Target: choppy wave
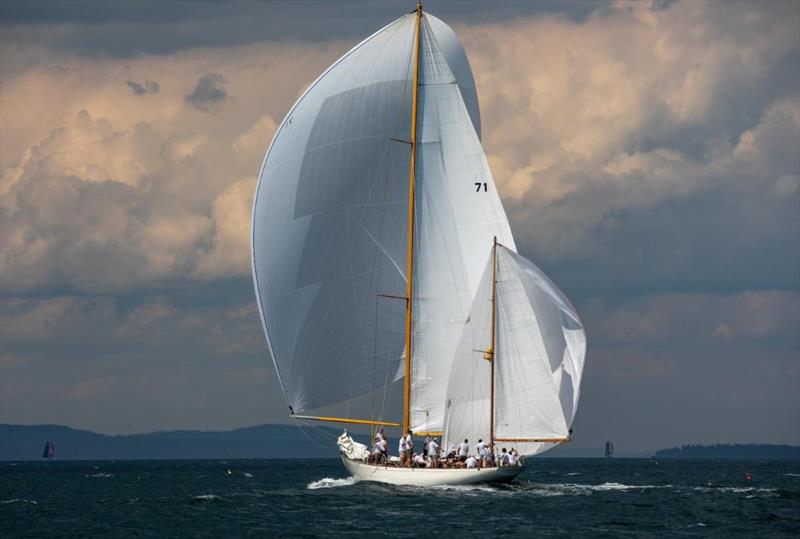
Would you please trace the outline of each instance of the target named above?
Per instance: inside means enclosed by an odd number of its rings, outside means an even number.
[[[752,492],[769,493],[777,491],[777,489],[773,488],[742,487],[694,487],[693,490],[704,492],[713,492],[713,491],[729,493],[750,493]]]
[[[331,488],[354,485],[358,480],[354,477],[342,478],[331,478],[327,477],[316,481],[312,482],[307,485],[307,489],[312,490],[327,488]]]
[[[243,473],[244,477],[248,478],[252,478],[253,476],[252,474],[248,472],[245,472]]]
[[[38,502],[34,500],[22,499],[18,499],[14,499],[4,500],[0,500],[0,504],[3,504],[24,503],[35,505],[37,505]]]
[[[501,492],[500,488],[487,485],[437,485],[439,486],[427,487],[435,490],[465,492]]]
[[[660,486],[656,485],[629,485],[613,482],[607,482],[602,484],[592,486],[592,490],[596,490],[600,491],[607,490],[626,490],[641,489],[664,488],[668,488],[673,485],[664,485]]]
[[[97,478],[109,478],[114,476],[114,474],[112,473],[107,473],[100,472],[92,474],[87,474],[86,477]]]
[[[194,501],[201,502],[213,502],[218,501],[223,499],[219,496],[214,494],[205,494],[201,495],[195,496],[191,499]]]
[[[622,492],[635,491],[639,491],[649,489],[672,488],[674,485],[631,485],[614,482],[606,482],[598,485],[574,483],[530,483],[522,488],[527,491],[535,495],[544,496],[585,495],[589,495],[595,492],[601,492],[618,491]]]

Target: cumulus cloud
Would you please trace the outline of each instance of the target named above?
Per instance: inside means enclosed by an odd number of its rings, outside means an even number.
[[[484,143],[521,249],[567,277],[570,287],[590,277],[582,268],[601,262],[604,276],[652,277],[645,287],[661,282],[663,274],[640,266],[611,267],[601,254],[623,248],[619,261],[632,257],[642,242],[647,225],[662,244],[683,242],[682,252],[647,252],[652,265],[680,271],[672,282],[692,283],[691,258],[713,242],[728,253],[721,264],[706,259],[704,287],[729,265],[736,248],[727,231],[713,224],[720,216],[697,205],[718,196],[727,226],[739,227],[753,250],[769,235],[783,246],[786,276],[795,268],[796,179],[800,174],[793,149],[798,145],[798,97],[778,74],[798,52],[796,25],[780,3],[759,11],[743,3],[723,12],[707,3],[677,3],[655,9],[644,3],[620,4],[600,10],[583,22],[549,17],[459,28],[477,77],[485,126]],[[4,251],[0,258],[6,284],[16,288],[67,283],[83,289],[183,278],[246,275],[247,207],[244,184],[231,186],[255,175],[281,115],[288,109],[300,89],[350,44],[334,43],[323,51],[314,46],[261,44],[243,48],[194,51],[167,58],[147,57],[127,63],[55,58],[43,65],[67,65],[72,70],[58,74],[36,66],[6,81],[3,94],[9,112],[3,129],[19,128],[1,157]],[[129,72],[146,72],[159,80],[161,90],[140,104],[101,82]],[[686,219],[706,232],[693,238],[659,221],[661,212],[679,207]],[[738,269],[739,287],[769,287],[761,267]],[[16,112],[28,95],[44,96],[41,118]],[[191,110],[213,110],[225,101],[226,111],[199,124]],[[63,201],[41,200],[44,189],[65,190]],[[94,271],[83,264],[89,252],[97,254]],[[62,91],[50,97],[56,79]],[[791,284],[785,276],[771,286]],[[41,201],[49,210],[31,211]],[[104,212],[101,198],[108,197],[109,210]],[[177,105],[182,101],[193,105],[186,111]],[[272,58],[266,70],[262,58]],[[64,227],[51,226],[63,218]]]
[[[53,110],[54,100],[44,100],[43,114],[16,117],[12,110],[4,130],[20,121],[31,130],[20,137],[27,145],[3,145],[0,193],[0,271],[6,291],[65,286],[88,292],[129,289],[158,282],[246,275],[249,269],[249,218],[255,177],[277,124],[260,98],[265,95],[288,102],[294,95],[295,87],[277,88],[269,83],[270,74],[252,59],[263,56],[264,46],[239,50],[239,63],[229,65],[228,86],[242,89],[238,100],[209,122],[196,122],[190,109],[181,108],[181,80],[198,80],[196,73],[208,70],[209,58],[190,53],[176,68],[174,59],[150,59],[140,61],[163,81],[160,91],[141,104],[132,94],[97,85],[97,81],[141,67],[112,62],[79,62],[81,76],[34,68],[4,85],[4,103],[22,101],[24,92],[43,93],[54,77],[66,77],[56,98],[66,100]],[[306,52],[312,63],[321,63],[319,52],[312,47]],[[301,71],[297,75],[297,86],[314,74]]]
[[[738,288],[798,286],[798,263],[797,230],[800,220],[793,194],[798,168],[796,148],[800,145],[799,95],[784,73],[795,72],[800,50],[797,7],[784,3],[738,4],[735,9],[704,2],[678,2],[655,7],[647,2],[621,2],[597,11],[580,24],[555,17],[460,28],[476,76],[484,124],[484,145],[521,249],[566,276],[572,288],[589,279],[605,283],[619,277],[635,280],[637,288],[665,286],[663,267],[670,267],[669,288],[712,287],[714,279],[721,280],[743,249],[752,253],[749,262],[736,270]],[[770,266],[775,264],[775,251],[785,253],[778,265],[789,268],[770,282],[758,260],[763,258],[760,245],[771,236]],[[710,243],[723,252],[719,259],[703,255]],[[680,243],[682,252],[645,247]],[[697,232],[687,236],[680,220],[691,221]],[[705,206],[717,198],[717,211]],[[789,193],[781,203],[779,193]],[[703,272],[693,269],[702,262]]]
[[[143,83],[139,83],[131,80],[127,80],[126,83],[131,90],[134,94],[139,96],[147,94],[153,94],[158,93],[160,87],[158,83],[154,81],[147,80]]]
[[[476,75],[482,113],[484,145],[521,251],[538,262],[576,302],[588,327],[590,343],[582,408],[576,430],[604,441],[609,417],[625,417],[628,427],[618,440],[639,447],[672,442],[669,433],[684,432],[717,442],[706,428],[716,421],[729,433],[739,432],[741,424],[725,423],[730,415],[759,426],[761,439],[797,442],[797,432],[771,429],[765,417],[796,425],[799,281],[800,97],[797,92],[798,8],[794,3],[616,2],[577,19],[543,16],[457,26]],[[352,39],[314,43],[257,43],[245,46],[185,50],[168,56],[139,55],[123,60],[64,54],[26,40],[23,27],[3,36],[24,47],[2,46],[0,189],[0,271],[3,289],[0,362],[7,366],[2,404],[36,401],[36,395],[51,394],[69,417],[85,417],[88,425],[114,425],[118,417],[98,417],[92,402],[113,402],[117,409],[189,423],[198,409],[218,425],[241,424],[241,415],[226,413],[204,395],[239,399],[218,386],[221,378],[234,385],[271,376],[249,281],[249,219],[256,174],[279,121],[305,86],[354,43]],[[283,410],[276,384],[271,393],[256,383],[240,408],[263,409],[264,397]],[[184,414],[167,399],[152,398],[141,409],[141,393],[182,395]],[[235,363],[240,357],[253,362],[220,375],[219,358]],[[203,391],[200,397],[181,369],[190,362]],[[662,416],[676,401],[681,396],[681,421]],[[641,403],[640,415],[631,416],[629,402]],[[19,420],[38,420],[17,406]]]
[[[199,110],[208,112],[225,100],[228,95],[225,86],[226,80],[224,76],[217,73],[210,73],[200,78],[192,90],[184,97],[184,101],[190,104]]]

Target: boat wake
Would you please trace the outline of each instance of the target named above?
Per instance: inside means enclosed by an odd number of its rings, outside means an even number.
[[[444,491],[467,492],[474,492],[478,493],[483,492],[500,492],[507,489],[502,489],[497,487],[485,485],[437,485],[439,486],[427,487],[436,490]]]
[[[306,489],[313,490],[327,488],[331,488],[354,485],[357,481],[357,479],[353,477],[343,478],[338,478],[336,479],[327,477],[308,484]]]

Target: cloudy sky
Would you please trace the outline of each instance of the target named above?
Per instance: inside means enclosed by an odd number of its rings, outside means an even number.
[[[568,293],[586,322],[589,346],[574,445],[589,448],[612,438],[620,451],[644,451],[681,443],[762,442],[800,444],[800,9],[796,2],[458,3],[429,1],[425,7],[457,29],[473,66],[481,105],[484,145],[521,252],[539,264]],[[286,406],[268,358],[255,304],[249,266],[249,219],[256,174],[276,126],[297,97],[321,71],[362,38],[413,7],[413,2],[335,2],[278,3],[1,3],[0,16],[0,423],[60,423],[110,433],[179,428],[221,429],[286,420]]]

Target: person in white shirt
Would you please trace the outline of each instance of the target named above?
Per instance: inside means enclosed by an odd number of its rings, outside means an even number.
[[[406,438],[407,452],[408,453],[410,459],[410,455],[413,453],[414,447],[413,438],[413,434],[411,430],[409,429],[405,437]]]
[[[459,444],[457,451],[457,456],[461,462],[465,462],[467,458],[469,451],[468,441],[466,438],[463,443]]]
[[[504,467],[509,465],[509,457],[506,448],[502,448],[502,453],[499,460],[499,465],[500,467]]]
[[[431,439],[430,435],[426,434],[426,436],[423,443],[423,456],[426,457],[428,456],[428,450]]]
[[[378,442],[378,445],[380,449],[379,463],[387,460],[388,456],[388,443],[385,438],[381,438]]]
[[[424,457],[420,454],[414,453],[413,461],[414,467],[425,467],[426,465],[426,461]]]
[[[436,443],[436,438],[432,438],[429,443],[428,448],[428,455],[432,460],[432,464],[435,468],[438,460],[439,452],[439,446],[437,442]]]
[[[480,440],[479,438],[476,448],[478,452],[478,455],[480,459],[484,459],[486,455],[486,445],[481,438]]]
[[[466,468],[476,468],[477,466],[477,460],[474,456],[470,455],[466,460]]]
[[[382,451],[381,439],[376,436],[373,443],[371,455],[369,457],[368,461],[371,463],[379,463],[381,459]]]
[[[508,462],[510,466],[516,466],[517,464],[517,455],[516,451],[513,447],[508,455]]]
[[[406,464],[408,448],[407,443],[405,436],[401,436],[399,440],[398,448],[400,461],[403,466]]]
[[[483,462],[483,467],[487,468],[494,466],[494,457],[493,450],[491,445],[486,445],[485,452]]]

